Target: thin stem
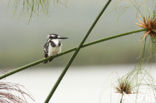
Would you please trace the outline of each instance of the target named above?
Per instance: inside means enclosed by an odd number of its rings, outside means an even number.
[[[144,43],[143,51],[141,59],[144,59],[146,47],[146,42],[147,38],[146,36]]]
[[[123,99],[123,93],[121,96],[120,103],[122,103]]]
[[[86,34],[83,39],[80,43],[78,47],[71,58],[63,71],[56,82],[52,89],[47,97],[45,101],[45,103],[48,103],[53,95],[58,86],[66,73],[69,68],[77,55],[84,43],[88,37],[95,26],[102,15],[108,6],[110,4],[111,0],[108,0],[108,1],[103,8],[99,14],[96,18],[91,26]]]
[[[145,29],[141,29],[139,30],[133,31],[119,34],[105,38],[91,42],[86,44],[81,47],[82,48],[83,48],[96,44],[106,41],[120,37],[125,36],[136,33],[141,32],[147,30]],[[1,76],[0,75],[0,79],[2,79],[16,73],[24,70],[31,67],[39,64],[49,59],[50,57],[46,58],[44,58],[31,63],[23,66],[16,69]],[[57,55],[53,56],[54,58],[59,57],[63,55],[67,54],[76,50],[78,48],[73,48],[69,50],[68,50]]]

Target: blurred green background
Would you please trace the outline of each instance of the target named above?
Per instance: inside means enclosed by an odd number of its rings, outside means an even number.
[[[34,13],[29,23],[29,19],[30,13],[21,13],[15,12],[13,4],[9,4],[8,0],[2,0],[0,3],[0,68],[12,68],[24,65],[36,60],[43,58],[43,46],[49,33],[57,33],[63,36],[69,37],[69,39],[63,41],[63,47],[62,51],[65,51],[74,47],[78,46],[78,45],[85,34],[101,9],[107,0],[63,0],[57,3],[51,1],[48,10],[48,14],[43,13],[42,11],[37,15]],[[88,65],[125,64],[135,63],[138,59],[143,43],[141,39],[143,33],[131,35],[115,39],[88,47],[81,50],[73,64],[74,65]],[[113,1],[104,14],[94,29],[87,41],[88,42],[107,37],[113,35],[139,29],[135,24],[137,21],[136,17],[137,17],[138,10],[127,0],[113,0]],[[61,66],[65,65],[71,56],[72,52],[70,54],[62,56],[54,60],[53,62],[46,65],[43,64],[38,66]],[[21,9],[20,6],[17,11]],[[145,5],[151,5],[150,3]]]

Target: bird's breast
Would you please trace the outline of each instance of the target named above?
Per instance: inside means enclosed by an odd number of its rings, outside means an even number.
[[[57,46],[53,47],[50,45],[49,44],[48,52],[48,56],[53,56],[61,52],[61,46]]]

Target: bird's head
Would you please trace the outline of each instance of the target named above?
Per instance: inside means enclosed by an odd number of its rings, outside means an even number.
[[[48,39],[52,40],[53,39],[69,39],[66,37],[62,37],[57,34],[51,33],[53,34],[49,34],[48,37]]]

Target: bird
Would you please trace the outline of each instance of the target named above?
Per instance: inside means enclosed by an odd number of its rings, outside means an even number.
[[[46,62],[50,61],[48,62],[52,61],[53,57],[52,56],[59,54],[61,51],[62,45],[61,40],[64,39],[69,39],[66,37],[61,37],[60,35],[53,33],[52,33],[48,35],[46,43],[44,45],[43,49],[44,53],[44,57],[47,58],[48,57],[52,57],[48,60],[45,60],[44,63],[48,63]]]

